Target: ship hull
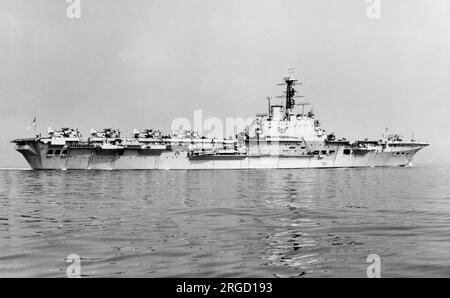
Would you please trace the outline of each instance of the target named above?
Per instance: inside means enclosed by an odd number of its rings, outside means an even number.
[[[189,170],[212,169],[281,169],[326,168],[365,167],[381,167],[386,166],[393,167],[410,165],[414,156],[422,147],[402,148],[401,150],[380,152],[369,151],[364,154],[355,154],[345,155],[342,150],[337,150],[335,154],[324,156],[309,155],[299,156],[284,156],[278,155],[256,156],[216,156],[197,158],[191,158],[187,152],[179,151],[163,151],[156,154],[144,154],[138,150],[128,150],[124,152],[106,151],[98,151],[91,149],[84,149],[68,150],[67,154],[55,156],[47,156],[47,145],[39,142],[34,142],[16,150],[22,153],[32,169],[39,170],[68,170],[73,169],[84,170],[88,169],[95,170]]]

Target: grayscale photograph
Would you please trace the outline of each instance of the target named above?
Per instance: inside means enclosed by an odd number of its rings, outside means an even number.
[[[450,278],[450,0],[141,0],[0,0],[0,278],[156,278],[171,294],[277,294],[281,289],[280,281],[295,278]]]

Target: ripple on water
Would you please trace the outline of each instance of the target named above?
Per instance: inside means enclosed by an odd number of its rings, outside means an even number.
[[[66,257],[71,254],[78,254],[81,258],[83,277],[121,276],[178,277],[300,277],[343,276],[364,277],[367,265],[366,259],[369,254],[376,253],[382,258],[382,276],[450,276],[450,226],[449,215],[450,207],[449,166],[397,169],[258,170],[238,171],[38,171],[0,170],[0,276],[45,277],[65,276],[67,266]]]

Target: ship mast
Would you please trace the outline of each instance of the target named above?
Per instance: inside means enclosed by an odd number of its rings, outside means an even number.
[[[283,77],[283,83],[277,84],[280,85],[285,85],[286,87],[285,95],[277,96],[277,98],[285,98],[285,115],[288,120],[289,118],[291,113],[295,106],[295,98],[300,97],[304,97],[302,96],[297,96],[296,93],[297,92],[294,86],[302,83],[297,83],[297,79],[295,79],[293,72],[293,68],[290,68],[289,71],[288,76]]]

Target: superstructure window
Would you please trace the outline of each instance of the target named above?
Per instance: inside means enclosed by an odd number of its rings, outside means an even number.
[[[327,151],[326,150],[322,150],[321,153],[322,155],[326,155],[327,153]]]
[[[351,154],[351,150],[349,149],[344,149],[343,151],[344,155],[350,155]]]
[[[51,149],[50,148],[47,152],[47,156],[53,155],[54,153],[55,152]]]
[[[63,150],[61,153],[61,156],[67,156],[68,151],[67,150]]]
[[[330,154],[334,154],[335,152],[335,150],[330,150],[329,152]]]
[[[55,151],[55,155],[60,155],[61,151],[61,149],[60,151],[59,149]]]

